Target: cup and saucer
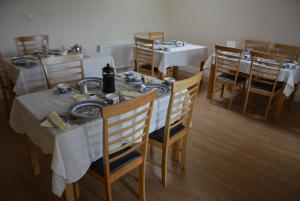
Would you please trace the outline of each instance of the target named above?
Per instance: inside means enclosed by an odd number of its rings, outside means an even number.
[[[57,84],[56,87],[56,92],[59,94],[65,94],[72,91],[69,87],[69,84],[65,83],[59,83],[61,84]]]
[[[107,104],[111,105],[116,104],[120,102],[119,95],[114,93],[110,93],[112,94],[107,94],[106,93],[105,98],[107,102]]]

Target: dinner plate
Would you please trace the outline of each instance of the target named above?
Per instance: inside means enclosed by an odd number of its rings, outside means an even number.
[[[81,80],[78,82],[78,86],[83,86],[81,85],[86,84],[89,91],[95,89],[101,89],[102,83],[102,79],[95,77],[87,77],[89,78],[85,78]]]
[[[105,105],[105,103],[101,101],[96,101],[88,100],[90,101],[85,101],[79,102],[75,104],[70,108],[69,113],[72,116],[78,119],[94,119],[100,117],[101,117],[102,113],[101,112],[101,107]]]
[[[14,60],[11,62],[15,65],[26,68],[30,68],[36,66],[37,64],[34,60],[25,58],[21,59]]]
[[[145,93],[151,91],[153,89],[157,89],[157,91],[158,95],[162,95],[168,92],[169,90],[166,86],[158,84],[147,84],[143,85],[140,85],[139,87],[139,91],[143,93]]]

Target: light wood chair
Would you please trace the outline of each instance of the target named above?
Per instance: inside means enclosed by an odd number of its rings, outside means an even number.
[[[10,111],[14,97],[15,97],[13,91],[13,84],[11,80],[9,78],[7,74],[7,73],[3,67],[2,60],[1,56],[0,58],[0,84],[2,92],[3,98],[4,98],[5,108],[8,115],[10,112]]]
[[[266,120],[270,109],[272,105],[272,101],[275,96],[280,94],[282,89],[277,80],[279,75],[283,60],[284,60],[284,56],[271,54],[252,51],[252,58],[249,77],[249,80],[247,88],[247,92],[243,110],[243,114],[247,113],[246,112],[249,96],[250,93],[258,94],[264,96],[268,96],[268,102],[266,110],[264,115],[264,119]]]
[[[153,41],[157,40],[161,42],[165,41],[165,33],[163,32],[149,32],[149,39],[151,40],[155,40]]]
[[[170,100],[168,108],[168,112],[166,120],[165,127],[162,128],[151,133],[149,137],[149,144],[154,147],[162,149],[162,170],[161,168],[162,184],[167,188],[167,177],[168,151],[169,147],[173,146],[174,154],[179,157],[174,157],[178,160],[180,158],[182,168],[185,169],[186,163],[186,158],[187,144],[194,103],[203,74],[203,72],[199,72],[199,73],[190,78],[184,80],[178,81],[174,83]]]
[[[146,164],[147,149],[149,134],[149,130],[154,101],[156,97],[156,91],[152,91],[147,94],[130,101],[111,106],[102,107],[103,121],[103,157],[91,164],[88,174],[105,183],[107,198],[108,201],[112,201],[112,189],[111,185],[116,181],[134,169],[139,167],[139,201],[146,201],[145,190]],[[90,188],[80,183],[80,185],[90,192],[97,196]]]
[[[293,46],[281,44],[275,44],[274,47],[274,53],[277,54],[282,55],[287,59],[291,60],[292,61],[298,61],[300,53],[300,47]]]
[[[245,76],[241,76],[239,70],[240,66],[240,62],[243,51],[243,49],[233,48],[222,46],[216,45],[215,48],[215,70],[213,82],[212,93],[211,104],[214,100],[214,97],[215,93],[221,90],[221,98],[223,98],[224,91],[225,87],[228,87],[230,92],[231,92],[230,96],[230,100],[228,105],[228,109],[231,109],[233,100],[234,98],[236,89],[238,89],[242,87],[240,86],[245,86],[247,79]],[[223,86],[221,88],[216,90],[215,88],[216,88],[217,83],[219,83]]]
[[[57,57],[44,58],[42,59],[41,60],[46,78],[47,82],[48,88],[53,88],[56,84],[61,83],[69,83],[82,79],[84,76],[83,60],[83,56],[82,54],[78,54],[76,55],[72,55]]]
[[[160,74],[157,68],[155,68],[154,61],[155,61],[154,54],[154,40],[152,40],[141,38],[135,37],[135,44],[136,48],[135,50],[136,56],[136,71],[140,73],[160,78]]]
[[[269,42],[264,41],[250,40],[245,40],[245,51],[251,50],[263,52],[268,52]]]
[[[34,36],[25,36],[17,37],[15,38],[18,52],[19,55],[29,55],[33,54],[35,50],[42,52],[44,56],[45,54],[46,56],[46,52],[48,50],[49,42],[49,36],[47,35],[38,35]]]

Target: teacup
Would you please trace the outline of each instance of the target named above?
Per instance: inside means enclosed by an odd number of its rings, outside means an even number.
[[[104,97],[109,101],[110,104],[115,104],[119,103],[119,95],[117,94],[112,94],[114,93],[110,94],[108,94]]]
[[[65,83],[61,83],[56,85],[57,89],[60,94],[63,94],[67,92],[69,88],[69,84]]]

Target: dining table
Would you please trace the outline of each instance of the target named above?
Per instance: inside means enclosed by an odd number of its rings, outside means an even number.
[[[38,57],[34,57],[27,54],[24,58],[34,59],[35,64],[37,65],[26,67],[14,64],[11,60],[17,57],[9,58],[3,58],[2,63],[3,67],[7,73],[8,77],[14,83],[13,92],[18,96],[48,89],[46,79],[41,61]],[[89,56],[85,55],[83,60],[84,74],[85,77],[102,77],[102,68],[106,66],[106,64],[110,64],[110,66],[115,66],[113,57],[109,56],[96,55],[94,56]]]
[[[16,133],[25,135],[29,142],[40,148],[44,154],[52,154],[51,168],[52,170],[52,191],[55,195],[60,196],[65,192],[67,201],[74,201],[74,183],[84,176],[88,170],[92,162],[97,160],[103,156],[103,145],[102,143],[103,135],[102,131],[103,127],[103,120],[101,117],[82,123],[77,123],[73,121],[68,121],[68,130],[62,130],[55,127],[54,128],[42,127],[41,124],[47,118],[50,113],[54,111],[67,117],[73,105],[79,103],[74,97],[80,93],[76,89],[72,90],[64,94],[59,94],[55,88],[16,97],[13,103],[10,118],[10,125]],[[159,129],[165,126],[166,118],[170,97],[170,90],[165,90],[160,93],[154,102],[154,106],[151,120],[149,133]],[[116,93],[126,92],[130,94],[129,92],[137,93],[140,95],[144,94],[135,85],[125,79],[124,72],[116,77]],[[40,172],[37,153],[29,146],[29,150],[31,154],[31,160],[34,172],[37,176]],[[162,86],[162,81],[154,78],[148,81],[155,85]],[[104,94],[100,91],[92,92],[98,95],[100,101]],[[124,95],[127,101],[135,97],[132,95],[128,96]],[[141,76],[135,72],[130,72],[136,76]],[[138,120],[133,119],[133,123]]]
[[[202,70],[203,66],[208,57],[208,52],[206,46],[188,43],[183,43],[185,44],[181,46],[171,45],[155,45],[154,50],[154,61],[155,67],[157,67],[159,71],[162,75],[167,75],[167,69],[171,67],[175,67],[176,72],[179,66],[183,68],[188,66],[201,68],[198,70]],[[135,46],[133,45],[131,49],[129,61],[133,64],[135,60]]]
[[[300,80],[300,64],[296,63],[291,63],[291,65],[287,65],[282,67],[280,70],[278,78],[278,82],[279,82],[283,83],[283,87],[280,94],[279,93],[279,98],[277,102],[274,114],[274,118],[278,120],[283,109],[284,103],[287,98],[291,96],[296,89],[299,84]],[[204,65],[204,70],[205,72],[209,72],[209,81],[207,94],[207,98],[211,100],[212,94],[213,86],[213,76],[215,72],[215,53],[211,54],[207,60]],[[241,60],[239,68],[239,72],[244,74],[245,75],[249,75],[250,71],[251,64],[251,60],[250,57],[244,58],[244,56]]]

